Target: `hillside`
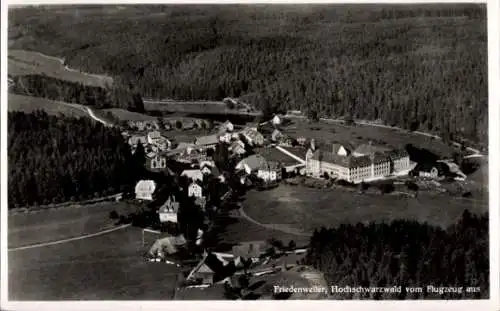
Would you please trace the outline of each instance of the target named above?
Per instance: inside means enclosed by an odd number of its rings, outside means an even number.
[[[20,111],[25,113],[29,113],[33,112],[37,110],[41,110],[45,111],[49,115],[57,115],[62,114],[69,117],[89,117],[86,111],[81,108],[76,104],[72,104],[64,102],[45,99],[36,97],[13,94],[9,93],[8,96],[8,111]]]
[[[97,75],[89,74],[73,70],[65,66],[63,60],[41,54],[36,52],[21,50],[10,50],[8,53],[8,74],[13,77],[27,75],[44,75],[50,77],[66,80],[72,82],[80,83],[84,85],[104,88],[112,85],[112,78],[104,75]]]
[[[225,97],[237,97],[270,113],[278,110],[297,109],[324,116],[351,116],[361,119],[381,119],[387,124],[433,132],[451,138],[465,138],[487,144],[487,61],[486,6],[482,4],[356,5],[195,5],[75,7],[68,9],[62,6],[10,10],[9,48],[32,50],[64,58],[70,67],[93,73],[107,73],[125,85],[133,85],[142,96],[152,98],[170,98],[182,100],[220,100]]]

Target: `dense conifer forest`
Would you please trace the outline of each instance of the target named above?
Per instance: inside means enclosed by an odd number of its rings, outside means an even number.
[[[336,117],[349,115],[355,118],[381,120],[388,124],[465,138],[487,143],[487,41],[486,6],[482,4],[372,5],[331,5],[215,5],[92,7],[40,7],[9,11],[11,48],[35,50],[51,55],[64,57],[69,66],[87,71],[112,75],[119,85],[132,86],[144,98],[203,99],[221,99],[227,96],[237,97],[269,112],[296,108],[311,114]]]
[[[382,287],[403,286],[401,295],[392,293],[376,294],[341,294],[347,299],[361,299],[365,298],[378,299],[456,299],[489,298],[489,254],[488,215],[474,215],[465,210],[460,220],[455,224],[445,229],[414,221],[396,220],[388,224],[371,224],[343,225],[337,228],[327,229],[323,228],[314,232],[310,242],[310,250],[304,263],[314,266],[324,273],[328,284],[343,286]],[[426,292],[428,284],[437,287],[464,287],[464,294]],[[407,287],[423,287],[423,293],[408,293],[403,289]],[[475,293],[465,293],[465,287],[480,287],[480,291]]]
[[[41,110],[29,115],[21,112],[13,112],[8,114],[8,165],[9,173],[8,192],[10,208],[63,202],[71,200],[75,201],[93,198],[116,193],[132,185],[142,168],[137,160],[130,153],[129,148],[124,141],[119,130],[107,128],[86,118],[70,118],[62,116],[50,116]]]

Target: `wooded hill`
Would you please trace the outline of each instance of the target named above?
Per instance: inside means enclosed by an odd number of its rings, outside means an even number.
[[[168,5],[164,6],[44,7],[10,10],[10,48],[35,50],[65,58],[69,66],[91,72],[111,74],[120,85],[134,86],[143,97],[183,99],[207,99],[218,100],[228,96],[238,97],[268,113],[279,110],[296,109],[333,117],[349,115],[355,118],[380,119],[390,125],[419,129],[479,141],[487,146],[487,45],[486,4],[376,5],[359,5]]]
[[[489,297],[489,253],[488,216],[470,214],[466,209],[460,219],[456,224],[444,229],[415,221],[397,220],[388,223],[377,223],[349,225],[342,225],[336,228],[318,230],[314,232],[310,244],[311,249],[304,262],[313,266],[324,273],[328,284],[342,286],[383,287],[402,286],[401,294],[390,293],[340,294],[346,299],[473,299]],[[453,293],[438,293],[426,290],[428,285],[436,287],[464,287],[463,294]],[[404,287],[422,287],[423,291],[419,293],[407,293]],[[479,287],[480,291],[474,293],[466,292],[465,287]]]
[[[28,114],[21,112],[9,112],[8,119],[8,157],[9,179],[8,186],[9,208],[84,200],[113,194],[134,186],[143,169],[141,162],[136,160],[130,153],[129,147],[123,139],[119,130],[105,127],[101,124],[86,118],[73,118],[61,116],[50,116],[41,110]]]

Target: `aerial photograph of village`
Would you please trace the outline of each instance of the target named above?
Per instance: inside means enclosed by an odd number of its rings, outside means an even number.
[[[133,300],[400,300],[490,299],[488,188],[488,66],[487,5],[479,3],[401,4],[257,4],[39,5],[8,7],[8,185],[8,300],[14,301]]]

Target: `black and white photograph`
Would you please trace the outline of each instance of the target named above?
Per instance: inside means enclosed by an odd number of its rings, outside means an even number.
[[[490,181],[490,141],[489,124],[499,118],[489,115],[489,78],[488,57],[488,2],[454,3],[177,3],[129,4],[125,3],[8,5],[3,74],[6,81],[2,103],[2,130],[6,129],[2,186],[3,229],[7,240],[3,255],[7,301],[224,301],[253,300],[413,301],[490,300],[500,289],[491,285],[491,254],[490,219]]]

